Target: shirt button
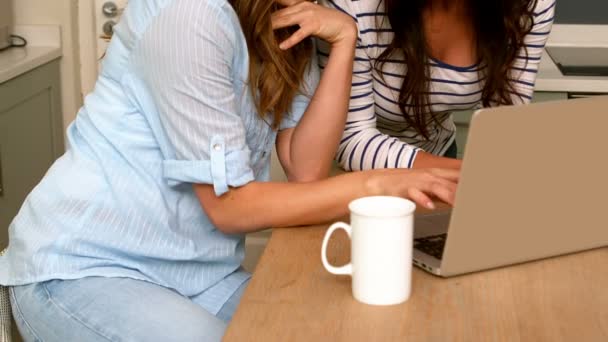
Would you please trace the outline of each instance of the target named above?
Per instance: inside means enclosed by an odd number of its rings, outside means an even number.
[[[214,143],[213,148],[215,151],[220,151],[221,149],[221,145],[219,144],[215,144]]]

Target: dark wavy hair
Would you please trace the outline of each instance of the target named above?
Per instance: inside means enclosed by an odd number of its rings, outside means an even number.
[[[465,2],[470,16],[473,20],[473,28],[476,35],[476,49],[479,65],[480,78],[485,82],[482,91],[482,103],[484,107],[490,107],[492,102],[499,105],[513,105],[512,94],[514,90],[510,78],[510,69],[519,53],[520,49],[524,49],[526,57],[528,53],[523,40],[533,27],[533,11],[538,0],[469,0]],[[423,28],[423,11],[431,0],[382,0],[385,5],[385,11],[394,34],[394,38],[387,49],[380,56],[373,67],[381,71],[384,65],[397,52],[402,52],[407,73],[400,91],[398,102],[406,122],[427,139],[429,138],[428,126],[429,120],[439,121],[434,114],[426,115],[431,112],[429,97],[430,73],[428,65],[429,52]],[[406,104],[413,105],[411,111],[406,110]]]
[[[311,39],[306,39],[285,52],[279,48],[279,43],[295,32],[296,27],[277,30],[272,30],[271,13],[283,7],[272,0],[229,0],[239,19],[248,47],[250,63],[249,68],[249,87],[255,99],[256,110],[263,119],[269,114],[273,119],[273,128],[277,128],[284,113],[288,112],[295,96],[300,91],[305,72],[311,60],[313,45]]]

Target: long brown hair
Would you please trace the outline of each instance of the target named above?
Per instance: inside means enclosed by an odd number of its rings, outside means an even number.
[[[310,38],[286,51],[279,49],[279,42],[287,38],[294,32],[296,28],[273,31],[271,21],[271,14],[282,7],[273,0],[230,0],[240,21],[247,42],[250,61],[249,70],[249,87],[255,99],[256,108],[262,119],[271,114],[273,121],[273,128],[277,128],[282,118],[283,114],[289,111],[293,99],[300,90],[304,74],[311,59],[313,46]]]
[[[469,0],[465,2],[473,22],[473,28],[476,35],[476,51],[478,60],[480,79],[485,80],[482,92],[482,103],[484,107],[490,107],[492,102],[502,105],[514,104],[511,96],[514,92],[510,78],[511,67],[523,47],[527,58],[524,42],[525,36],[531,31],[533,24],[533,10],[538,0]],[[439,121],[432,113],[429,97],[430,79],[430,71],[428,65],[429,51],[423,29],[423,12],[430,0],[383,0],[385,9],[394,37],[388,48],[380,55],[375,64],[375,69],[380,70],[395,52],[402,52],[407,73],[400,91],[398,102],[406,122],[427,139],[429,138],[428,119]]]

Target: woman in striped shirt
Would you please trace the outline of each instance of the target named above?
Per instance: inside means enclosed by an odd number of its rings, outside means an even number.
[[[345,14],[300,0],[162,0],[130,0],[108,49],[96,86],[67,132],[70,147],[32,191],[9,228],[10,246],[0,260],[0,285],[10,286],[14,317],[25,341],[219,341],[251,276],[242,267],[245,233],[261,229],[324,222],[346,214],[348,201],[366,195],[392,195],[409,197],[428,207],[430,194],[451,203],[455,192],[456,170],[376,170],[326,179],[346,118],[356,35],[356,24]],[[324,39],[334,47],[320,82],[313,49],[309,35]],[[269,178],[270,154],[276,143],[281,163],[293,183],[270,183]],[[328,119],[327,109],[336,114]]]
[[[417,0],[413,1],[393,0],[323,0],[324,5],[341,10],[349,15],[357,22],[359,33],[357,43],[348,118],[336,158],[340,166],[348,171],[388,168],[446,167],[460,169],[460,161],[456,159],[455,128],[451,112],[484,107],[527,103],[531,100],[540,59],[553,22],[555,0]],[[320,42],[318,52],[322,69],[326,65],[329,47]]]

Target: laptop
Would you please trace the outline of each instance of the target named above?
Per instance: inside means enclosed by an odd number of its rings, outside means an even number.
[[[473,114],[460,179],[453,208],[415,215],[414,264],[438,276],[447,277],[591,249],[608,246],[608,95],[589,98],[539,103],[521,106],[509,106],[480,110]]]

